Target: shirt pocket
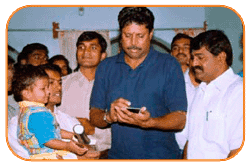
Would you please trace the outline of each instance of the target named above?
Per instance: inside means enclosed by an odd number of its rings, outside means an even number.
[[[215,143],[219,143],[223,142],[223,140],[225,136],[225,119],[223,115],[223,114],[220,113],[206,112],[206,119],[204,123],[203,136],[203,137],[206,141]]]

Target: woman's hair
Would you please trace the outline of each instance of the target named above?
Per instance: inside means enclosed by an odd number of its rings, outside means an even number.
[[[12,90],[14,95],[14,99],[18,102],[23,100],[22,93],[23,90],[30,88],[32,88],[36,80],[42,78],[48,78],[48,76],[46,72],[39,66],[25,65],[21,65],[23,66],[18,66],[18,69],[16,69],[14,75],[12,85]]]

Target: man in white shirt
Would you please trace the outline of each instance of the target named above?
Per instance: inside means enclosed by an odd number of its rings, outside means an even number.
[[[107,44],[105,39],[99,34],[93,31],[86,31],[79,36],[76,46],[77,46],[77,53],[76,53],[78,65],[78,71],[71,74],[63,78],[62,82],[62,86],[63,92],[61,105],[59,107],[60,110],[78,119],[85,126],[88,131],[90,135],[96,139],[96,148],[99,152],[110,148],[111,142],[111,135],[110,128],[104,129],[95,128],[90,124],[89,119],[89,103],[95,76],[96,69],[99,64],[102,60],[106,58],[106,52]]]
[[[188,103],[188,107],[190,106],[192,101],[197,87],[200,83],[195,77],[194,72],[189,66],[191,62],[190,57],[190,44],[193,38],[185,34],[179,33],[173,39],[171,45],[171,52],[172,56],[174,56],[180,64],[183,72],[184,74],[185,83],[187,99]],[[178,144],[180,149],[183,150],[185,144],[187,140],[186,136],[182,134],[184,133],[181,131],[182,132],[178,132],[175,134],[176,140]]]
[[[196,78],[202,81],[196,92],[192,104],[189,108],[189,114],[186,125],[186,132],[188,139],[184,149],[184,158],[191,159],[224,159],[233,155],[239,151],[243,140],[243,83],[242,78],[235,74],[231,68],[233,56],[231,44],[225,34],[221,31],[216,30],[212,30],[200,34],[191,41],[191,55],[192,63],[191,65],[194,69]]]

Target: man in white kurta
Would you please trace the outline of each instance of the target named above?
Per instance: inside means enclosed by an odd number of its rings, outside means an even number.
[[[241,78],[235,74],[230,67],[228,70],[215,80],[207,85],[203,82],[199,87],[192,106],[190,110],[188,130],[189,133],[188,138],[188,159],[222,159],[227,158],[230,151],[241,147],[243,136],[243,83]]]
[[[191,44],[191,57],[193,60],[191,65],[194,69],[196,78],[202,81],[197,90],[192,103],[188,110],[189,114],[186,125],[186,129],[188,133],[188,141],[186,144],[184,151],[184,158],[193,159],[224,159],[233,156],[240,150],[243,139],[243,83],[242,78],[235,74],[231,68],[233,58],[231,45],[227,37],[222,31],[216,30],[211,30],[200,34],[194,38]]]
[[[61,106],[59,106],[59,109],[69,115],[76,118],[85,118],[89,119],[89,105],[90,97],[94,81],[95,80],[89,81],[88,80],[80,71],[77,72],[73,73],[63,78],[62,83],[62,93],[63,91]],[[98,151],[102,151],[110,148],[111,142],[111,133],[109,128],[105,129],[95,128],[95,134],[91,135],[88,135],[92,138],[96,140],[96,147]]]

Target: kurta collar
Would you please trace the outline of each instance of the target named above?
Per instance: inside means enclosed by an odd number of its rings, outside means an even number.
[[[234,77],[234,73],[231,67],[230,66],[228,70],[227,70],[222,74],[214,80],[209,83],[208,85],[204,82],[201,83],[200,86],[202,90],[205,90],[207,86],[212,85],[213,85],[220,91],[221,91],[227,88],[228,86],[231,82]]]

